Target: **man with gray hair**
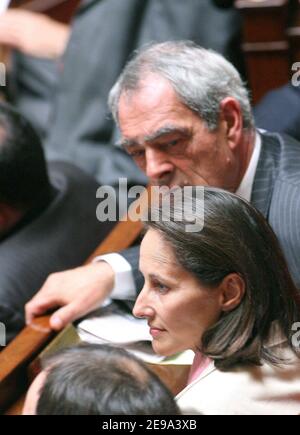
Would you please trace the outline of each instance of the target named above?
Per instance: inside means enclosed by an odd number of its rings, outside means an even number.
[[[298,262],[298,254],[300,250],[300,144],[290,138],[255,130],[247,91],[238,73],[233,66],[217,53],[199,47],[190,42],[163,42],[149,46],[135,56],[127,65],[111,92],[109,100],[113,114],[120,128],[123,146],[149,178],[152,184],[169,186],[206,185],[222,188],[236,193],[254,204],[265,216],[275,231],[283,249],[296,284],[300,286],[300,266]],[[95,269],[95,264],[51,276],[36,297],[26,305],[27,322],[49,309],[61,306],[51,317],[51,326],[58,330],[71,321],[82,316],[96,307],[109,295],[114,298],[134,298],[136,293],[132,289],[140,290],[143,282],[138,270],[138,248],[133,248],[121,254],[113,254],[103,257]]]

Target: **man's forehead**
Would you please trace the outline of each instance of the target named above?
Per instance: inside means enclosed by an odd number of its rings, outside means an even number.
[[[135,91],[130,92],[128,95],[122,93],[119,103],[119,125],[122,137],[121,144],[126,147],[142,143],[150,143],[161,137],[174,133],[183,134],[187,134],[187,129],[191,130],[191,125],[199,121],[199,117],[180,100],[171,86],[168,81],[159,77],[163,82],[161,86],[154,87],[148,86],[143,86]]]
[[[121,129],[125,126],[130,125],[134,125],[135,123],[156,122],[157,119],[164,119],[165,117],[176,116],[177,113],[188,110],[176,93],[168,81],[159,77],[157,84],[154,80],[147,86],[147,81],[136,89],[122,92],[118,104],[118,116]]]
[[[136,85],[136,86],[131,89],[124,89],[121,93],[120,97],[120,101],[127,102],[131,101],[133,99],[138,98],[141,96],[145,97],[151,101],[155,101],[155,96],[163,94],[167,95],[170,97],[175,96],[176,98],[176,93],[172,85],[169,80],[158,74],[150,73],[145,75]]]

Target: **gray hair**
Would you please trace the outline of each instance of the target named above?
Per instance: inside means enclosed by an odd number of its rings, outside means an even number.
[[[116,122],[118,123],[118,106],[120,97],[123,92],[132,92],[137,90],[147,74],[159,74],[170,82],[178,97],[185,105],[198,114],[206,123],[209,129],[213,131],[218,127],[220,104],[225,97],[232,97],[238,101],[241,107],[243,117],[244,129],[250,129],[254,127],[254,122],[248,92],[237,70],[223,57],[214,51],[202,48],[190,41],[172,41],[156,44],[150,44],[140,51],[129,61],[109,95],[109,106]]]

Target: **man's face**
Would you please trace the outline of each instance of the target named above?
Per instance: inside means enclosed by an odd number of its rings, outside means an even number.
[[[227,123],[221,119],[217,130],[213,132],[209,131],[204,121],[194,112],[181,103],[168,81],[156,75],[150,75],[143,82],[140,89],[128,95],[122,93],[119,104],[119,119],[123,146],[149,178],[153,185],[181,186],[190,185],[209,185],[235,191],[238,186],[237,181],[240,169],[237,160],[227,139]]]

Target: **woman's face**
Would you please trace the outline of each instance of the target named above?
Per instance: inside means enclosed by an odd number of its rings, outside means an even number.
[[[140,269],[145,279],[145,285],[136,302],[132,313],[137,317],[147,318],[153,340],[153,350],[160,355],[171,355],[189,349],[196,351],[200,344],[203,333],[218,320],[221,314],[222,298],[221,288],[212,289],[202,286],[192,274],[181,267],[176,260],[175,255],[171,247],[162,237],[158,231],[150,229],[144,238],[141,246],[140,263]]]

